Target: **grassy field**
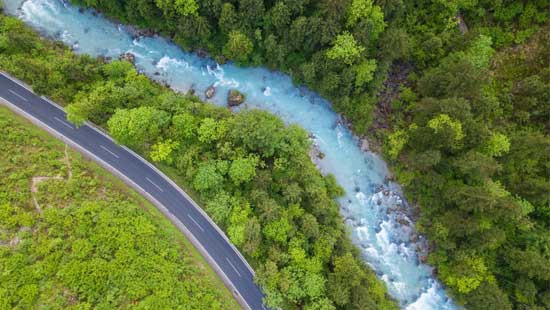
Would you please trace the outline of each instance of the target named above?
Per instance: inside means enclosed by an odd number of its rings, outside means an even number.
[[[239,307],[228,291],[189,241],[153,206],[119,180],[95,164],[86,160],[79,154],[4,107],[0,106],[0,131],[2,135],[0,163],[0,309],[26,309],[30,308],[53,309],[135,309],[238,309]]]

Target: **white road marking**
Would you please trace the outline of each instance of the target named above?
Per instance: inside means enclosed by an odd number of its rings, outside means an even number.
[[[74,129],[72,126],[63,120],[57,117],[54,117],[54,119],[61,123],[69,128]]]
[[[28,101],[25,97],[14,91],[10,89],[8,89],[9,92],[18,97],[22,100],[26,102]]]
[[[194,218],[189,214],[186,215],[192,220],[194,224],[198,226],[201,231],[204,232],[204,230]]]
[[[238,270],[236,268],[226,256],[225,258],[230,265],[232,267],[239,277],[242,277]]]
[[[147,182],[148,181],[158,189],[159,191],[164,192],[162,188],[155,183],[147,177],[146,178]]]
[[[113,152],[104,146],[102,145],[100,145],[100,149],[101,148],[112,155],[116,158],[118,158],[116,159],[120,158],[117,154]]]

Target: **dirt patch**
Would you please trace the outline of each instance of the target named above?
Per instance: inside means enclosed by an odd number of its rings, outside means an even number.
[[[64,155],[64,160],[67,166],[68,170],[68,179],[69,181],[72,177],[72,168],[69,155],[68,152],[68,146],[69,145],[65,144]]]
[[[39,204],[37,200],[35,195],[38,191],[38,185],[43,182],[49,180],[64,180],[64,178],[60,176],[38,176],[32,178],[32,182],[31,185],[30,190],[32,194],[33,203],[38,212],[42,213],[42,209]],[[67,166],[68,172],[68,176],[67,180],[70,180],[72,177],[72,168],[68,151],[68,147],[65,143],[64,155],[63,160]]]
[[[38,191],[38,185],[43,182],[47,180],[53,179],[56,180],[65,180],[60,176],[55,176],[51,177],[43,176],[37,176],[39,177],[34,177],[32,178],[32,182],[30,190],[33,193],[37,193]]]

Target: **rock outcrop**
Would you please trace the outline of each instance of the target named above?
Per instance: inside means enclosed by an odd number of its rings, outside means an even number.
[[[215,94],[216,90],[214,86],[212,85],[211,85],[206,89],[205,93],[205,97],[208,99],[212,98]]]
[[[133,64],[135,63],[135,55],[129,52],[128,52],[121,54],[119,57],[120,60],[125,60]]]
[[[237,106],[244,102],[245,98],[244,94],[243,94],[237,90],[230,90],[228,93],[227,102],[228,106],[233,107]]]

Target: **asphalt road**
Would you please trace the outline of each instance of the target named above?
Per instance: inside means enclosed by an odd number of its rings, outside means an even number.
[[[66,120],[66,114],[61,108],[38,96],[5,74],[0,73],[0,97],[22,110],[39,121],[42,127],[56,132],[93,155],[92,159],[115,170],[127,179],[131,180],[131,185],[153,197],[156,203],[160,203],[169,213],[183,224],[187,230],[186,234],[192,233],[191,239],[203,254],[221,278],[230,288],[242,305],[254,310],[265,309],[262,304],[262,292],[253,280],[253,272],[242,256],[202,210],[180,189],[164,175],[134,153],[112,141],[108,136],[87,125],[77,128]]]

